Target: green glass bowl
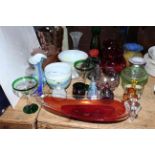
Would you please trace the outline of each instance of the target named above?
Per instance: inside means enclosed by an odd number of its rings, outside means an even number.
[[[95,64],[87,59],[88,60],[80,60],[75,62],[74,65],[75,68],[80,71],[90,71],[95,68]]]
[[[144,68],[139,65],[134,65],[126,68],[121,72],[121,76],[122,82],[123,87],[128,84],[132,84],[131,83],[133,79],[137,81],[137,84],[135,85],[139,85],[143,86],[147,83],[148,79],[148,76]]]

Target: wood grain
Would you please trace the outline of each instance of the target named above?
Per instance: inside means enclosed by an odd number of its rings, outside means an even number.
[[[9,128],[16,129],[14,128],[18,129],[33,128],[33,129],[36,128],[36,124],[37,118],[38,115],[40,110],[40,106],[38,102],[39,107],[39,109],[36,113],[32,114],[28,115],[30,114],[26,114],[23,112],[23,108],[25,104],[26,106],[26,100],[23,96],[23,98],[21,98],[17,104],[17,105],[14,110],[12,107],[9,107],[0,118],[0,128],[7,128],[5,129]],[[32,102],[37,102],[34,98],[31,98]]]

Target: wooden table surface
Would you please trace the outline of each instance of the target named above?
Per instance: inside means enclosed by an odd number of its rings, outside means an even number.
[[[153,87],[155,83],[155,78],[151,77],[150,76],[148,82],[146,85],[142,96],[140,100],[141,106],[142,104],[142,109],[139,114],[138,118],[133,121],[132,121],[129,119],[126,120],[121,122],[105,124],[106,123],[92,123],[79,121],[63,117],[53,114],[43,109],[41,109],[37,119],[37,127],[40,128],[102,128],[127,128],[155,128],[155,96],[153,93]],[[123,91],[121,84],[120,84],[118,88],[115,91],[115,99],[121,100],[122,99]]]
[[[31,98],[32,102],[33,102],[37,103],[39,107],[39,109],[36,113],[28,115],[23,112],[23,108],[26,104],[27,99],[23,97],[23,98],[20,99],[15,108],[14,110],[12,107],[10,107],[6,110],[2,116],[0,116],[0,128],[10,128],[15,129],[13,128],[18,129],[32,129],[30,128],[34,129],[37,128],[36,123],[37,125],[37,119],[39,112],[41,108],[40,104],[38,104],[36,100],[35,98]]]
[[[21,99],[14,110],[10,106],[6,111],[0,118],[0,128],[56,128],[54,129],[61,128],[87,128],[91,129],[92,128],[103,129],[110,128],[112,129],[117,128],[121,129],[130,128],[128,129],[135,128],[141,129],[146,128],[155,128],[155,96],[153,93],[153,87],[155,83],[155,78],[151,77],[150,76],[148,82],[146,85],[142,96],[140,100],[141,106],[142,104],[142,109],[139,114],[138,118],[133,121],[130,121],[130,119],[121,122],[105,124],[106,123],[92,123],[79,121],[67,118],[53,114],[41,108],[34,114],[29,114],[31,115],[25,114],[23,113],[22,109],[25,104],[25,99]],[[115,91],[115,99],[122,100],[123,90],[120,84],[119,86]]]

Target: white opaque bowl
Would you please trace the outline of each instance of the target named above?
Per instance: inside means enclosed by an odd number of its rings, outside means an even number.
[[[71,65],[72,69],[72,77],[73,79],[78,77],[79,75],[74,67],[74,64],[75,62],[80,60],[84,60],[88,58],[88,54],[83,51],[77,50],[65,50],[67,51],[63,51],[58,55],[58,59],[63,62],[65,62]]]
[[[55,62],[57,63],[52,63],[46,66],[44,70],[46,79],[48,84],[50,85],[50,87],[54,89],[55,88],[59,87],[64,89],[65,88],[70,84],[71,80],[72,70],[70,65],[66,63],[62,62]]]
[[[146,61],[147,65],[148,63],[154,65],[155,68],[155,60],[151,59],[148,53],[147,52],[144,56],[144,60]]]
[[[88,58],[87,52],[86,54],[85,52],[78,50],[65,50],[67,51],[62,51],[58,56],[58,57],[60,61],[69,63],[74,64],[74,62],[78,61],[79,60],[84,60]]]
[[[149,56],[155,61],[155,46],[153,46],[149,48],[148,51]]]
[[[155,66],[153,69],[151,65],[150,67],[150,64],[147,64],[145,67],[146,72],[150,75],[154,77],[155,77]]]

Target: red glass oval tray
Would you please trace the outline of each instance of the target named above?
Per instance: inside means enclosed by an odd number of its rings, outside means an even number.
[[[128,118],[128,114],[125,108],[124,104],[116,100],[80,100],[70,99],[66,99],[51,97],[46,97],[45,96],[44,101],[45,104],[43,105],[44,109],[56,114],[78,120],[90,122],[103,122],[108,123],[113,122],[117,122],[125,120]]]

